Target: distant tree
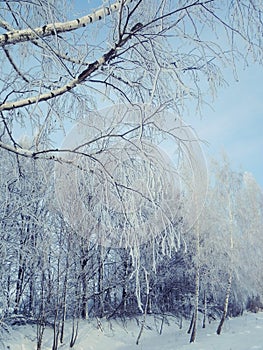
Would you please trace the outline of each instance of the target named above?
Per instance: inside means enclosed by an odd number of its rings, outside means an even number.
[[[251,176],[233,171],[225,155],[221,164],[214,162],[211,170],[212,180],[209,189],[205,208],[200,218],[202,226],[200,257],[201,261],[200,268],[202,272],[200,278],[201,282],[200,286],[206,293],[208,299],[212,300],[217,309],[222,309],[221,321],[216,332],[220,334],[227,315],[236,315],[241,313],[246,306],[247,298],[260,292],[260,284],[257,276],[261,273],[256,271],[261,261],[262,245],[261,240],[257,234],[262,228],[262,213],[260,206],[262,191]],[[224,302],[219,301],[223,298]]]
[[[224,322],[228,315],[235,316],[241,314],[246,307],[247,300],[255,295],[261,295],[261,272],[257,269],[261,265],[262,245],[261,239],[258,233],[262,231],[262,195],[262,191],[250,173],[238,173],[232,170],[228,160],[225,155],[222,162],[213,161],[210,170],[211,177],[204,209],[192,229],[185,237],[187,248],[185,260],[188,266],[187,272],[188,278],[192,283],[191,293],[192,295],[191,306],[194,310],[191,324],[189,328],[189,333],[191,332],[191,341],[195,340],[195,315],[198,309],[204,313],[203,325],[207,316],[215,318],[221,316],[221,321],[217,331],[221,333]],[[200,296],[204,299],[202,308],[202,300]]]
[[[262,282],[262,257],[263,241],[262,237],[263,219],[263,194],[262,190],[251,173],[245,172],[242,178],[242,186],[237,198],[238,202],[238,208],[237,219],[239,227],[240,237],[238,249],[240,254],[240,259],[242,262],[242,268],[239,274],[240,285],[239,289],[244,296],[242,300],[245,305],[248,297],[252,298],[257,295],[262,296],[263,285]]]

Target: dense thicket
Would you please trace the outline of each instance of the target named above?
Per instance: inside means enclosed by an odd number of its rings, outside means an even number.
[[[194,308],[196,295],[195,280],[198,272],[199,311],[209,318],[218,317],[223,311],[225,296],[230,273],[232,277],[230,297],[227,314],[235,316],[248,307],[254,310],[261,305],[260,300],[263,291],[262,260],[263,239],[262,235],[263,219],[263,195],[252,176],[248,173],[238,174],[231,170],[227,161],[220,165],[214,166],[213,184],[210,185],[205,207],[194,226],[182,237],[181,248],[172,250],[170,255],[164,255],[160,245],[147,242],[139,247],[140,253],[135,257],[133,249],[117,248],[109,248],[94,244],[84,230],[78,232],[67,223],[57,208],[56,199],[54,195],[53,170],[50,164],[31,161],[20,163],[16,156],[11,154],[4,162],[1,157],[1,200],[0,205],[1,225],[0,229],[1,241],[0,250],[1,254],[0,312],[2,322],[35,322],[44,329],[46,325],[53,325],[55,333],[63,338],[63,322],[67,319],[85,319],[89,317],[125,317],[137,315],[143,312],[163,314],[172,314],[180,318],[191,319]],[[179,220],[174,233],[178,235]]]

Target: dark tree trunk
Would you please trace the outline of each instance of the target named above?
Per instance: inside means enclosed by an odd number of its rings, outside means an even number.
[[[204,308],[203,321],[202,328],[205,328],[206,327],[206,323],[207,307],[207,302],[206,291],[204,291]]]

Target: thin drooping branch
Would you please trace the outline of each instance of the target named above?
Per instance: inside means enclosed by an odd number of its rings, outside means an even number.
[[[123,1],[117,1],[109,6],[97,10],[92,13],[77,19],[65,22],[50,23],[41,27],[33,28],[29,28],[21,30],[10,31],[0,35],[0,46],[2,46],[19,43],[27,41],[31,41],[48,36],[52,36],[71,31],[75,30],[79,28],[84,27],[96,21],[102,20],[106,16],[110,15],[110,14],[119,10],[123,3],[128,4],[134,0],[125,0]]]
[[[7,58],[9,62],[14,69],[23,80],[27,83],[29,83],[29,81],[23,74],[16,65],[9,52],[5,47],[4,50],[4,51]]]

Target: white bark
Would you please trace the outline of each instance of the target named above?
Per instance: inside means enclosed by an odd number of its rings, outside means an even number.
[[[229,300],[231,291],[232,281],[232,272],[230,272],[229,279],[228,278],[226,293],[224,303],[223,312],[219,325],[217,329],[217,334],[220,335],[222,330],[222,328],[226,318],[228,310]]]
[[[78,78],[71,80],[68,84],[67,84],[59,88],[54,90],[47,93],[40,94],[36,96],[34,96],[24,99],[12,102],[7,102],[1,105],[0,106],[0,112],[7,110],[11,110],[29,105],[39,102],[48,100],[48,99],[56,97],[61,95],[68,91],[72,90],[78,83],[79,82]]]
[[[122,7],[124,3],[127,4],[133,0],[127,0],[119,1],[119,0],[112,4],[108,7],[104,7],[100,9],[96,10],[92,13],[76,19],[71,21],[63,22],[52,23],[39,27],[33,29],[29,28],[21,30],[10,31],[0,35],[0,46],[2,46],[19,43],[27,41],[31,41],[45,37],[49,36],[58,35],[56,34],[72,31],[85,26],[102,19],[112,13],[118,11]],[[8,24],[1,20],[1,26],[5,28],[9,28]]]

